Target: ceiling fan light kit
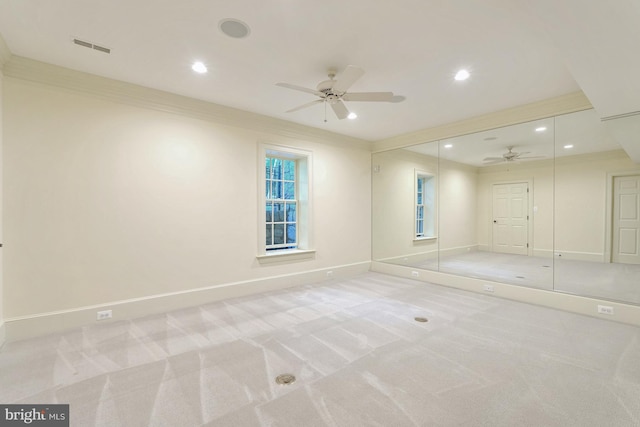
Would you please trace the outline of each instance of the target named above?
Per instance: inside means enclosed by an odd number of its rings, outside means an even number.
[[[287,83],[277,83],[276,85],[282,87],[316,95],[319,99],[310,102],[288,110],[287,113],[294,112],[311,106],[320,103],[329,104],[336,115],[341,120],[347,118],[355,118],[355,113],[350,112],[344,102],[401,102],[405,98],[401,96],[394,96],[393,92],[348,92],[349,88],[359,79],[364,75],[364,69],[349,64],[340,75],[338,80],[335,79],[336,71],[332,69],[329,70],[328,75],[329,79],[319,83],[316,89],[311,89]]]

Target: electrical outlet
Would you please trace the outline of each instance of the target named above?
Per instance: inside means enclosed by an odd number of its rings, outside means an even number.
[[[411,271],[412,278],[413,277],[419,277],[419,272],[417,271]]]
[[[612,315],[614,314],[614,310],[612,306],[597,305],[597,312],[600,314]]]
[[[103,310],[105,311],[101,311],[97,312],[97,319],[98,321],[112,318],[112,310]]]
[[[489,292],[493,293],[494,291],[494,286],[492,285],[485,284],[484,286],[483,284],[483,289],[485,292]]]
[[[332,278],[333,276],[333,271],[327,271],[326,274],[327,278]]]

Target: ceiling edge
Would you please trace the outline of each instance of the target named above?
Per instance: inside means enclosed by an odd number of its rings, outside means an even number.
[[[182,115],[235,127],[296,139],[300,139],[328,144],[339,144],[344,147],[345,142],[351,147],[371,151],[371,142],[262,115],[175,94],[103,77],[14,55],[4,66],[4,76],[52,86],[75,92],[92,95],[104,99],[129,105]]]
[[[582,91],[575,92],[540,101],[510,108],[443,125],[425,129],[402,135],[373,142],[372,152],[376,152],[405,147],[473,133],[540,119],[562,114],[575,112],[593,108],[588,99]]]

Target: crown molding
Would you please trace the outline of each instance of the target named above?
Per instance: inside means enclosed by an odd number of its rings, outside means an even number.
[[[377,152],[419,144],[488,130],[563,114],[585,110],[593,108],[584,92],[579,91],[549,99],[506,109],[443,125],[373,142],[372,152]]]
[[[266,116],[162,91],[103,77],[14,55],[4,64],[4,76],[52,86],[124,104],[182,115],[258,132],[285,137],[342,146],[346,144],[354,148],[359,148],[371,151],[371,142]]]

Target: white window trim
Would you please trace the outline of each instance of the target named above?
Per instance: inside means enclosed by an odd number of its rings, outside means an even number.
[[[288,146],[260,142],[258,149],[258,197],[257,258],[260,263],[280,262],[291,260],[309,259],[315,257],[315,251],[312,247],[312,179],[313,175],[312,171],[313,163],[312,152]],[[265,224],[266,212],[265,207],[266,203],[265,188],[265,159],[269,156],[293,159],[298,161],[296,182],[298,187],[296,191],[298,203],[297,234],[297,248],[266,251],[265,238],[266,240]]]
[[[436,240],[437,238],[437,193],[437,189],[436,174],[422,170],[414,169],[413,192],[414,196],[413,213],[413,230],[412,234],[414,242],[429,241]],[[416,224],[417,224],[417,187],[417,181],[419,177],[428,177],[430,182],[432,180],[433,192],[433,204],[432,208],[433,222],[433,226],[430,234],[425,233],[423,236],[417,236]],[[423,199],[424,199],[426,192],[423,187]],[[426,220],[423,225],[426,231]]]
[[[415,242],[430,241],[437,240],[437,236],[435,234],[434,236],[416,237],[414,237],[413,241]]]

